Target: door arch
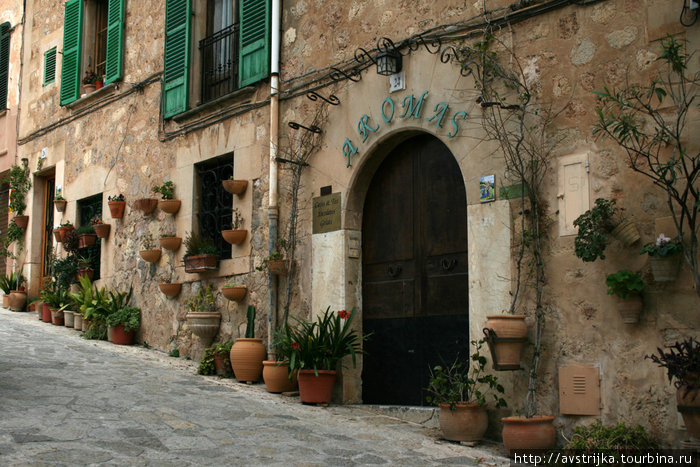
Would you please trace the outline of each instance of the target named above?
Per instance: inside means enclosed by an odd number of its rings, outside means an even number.
[[[429,135],[419,135],[406,140],[393,149],[379,166],[372,178],[364,202],[362,228],[363,250],[362,259],[363,331],[374,333],[365,346],[362,377],[363,401],[370,404],[425,405],[424,388],[428,385],[429,369],[437,364],[453,361],[458,354],[467,359],[469,348],[467,235],[466,196],[463,178],[457,162],[447,147],[438,139]]]

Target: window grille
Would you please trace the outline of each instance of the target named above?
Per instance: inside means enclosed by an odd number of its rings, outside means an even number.
[[[233,200],[232,195],[223,188],[222,181],[230,178],[233,174],[233,155],[229,154],[196,165],[199,190],[199,196],[197,217],[199,221],[199,234],[203,237],[212,239],[219,250],[220,259],[231,259],[231,246],[221,237],[221,231],[231,229]]]

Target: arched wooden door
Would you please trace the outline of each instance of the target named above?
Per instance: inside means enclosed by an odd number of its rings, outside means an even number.
[[[462,175],[455,159],[443,143],[428,134],[409,139],[396,147],[382,163],[373,177],[365,201],[363,213],[363,331],[374,333],[365,346],[367,354],[363,359],[363,402],[371,404],[424,405],[429,369],[436,364],[453,361],[457,355],[468,357],[468,281],[466,196]]]

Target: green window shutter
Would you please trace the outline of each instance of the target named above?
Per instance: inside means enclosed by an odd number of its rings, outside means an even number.
[[[65,4],[64,23],[63,54],[60,96],[60,105],[65,105],[78,99],[80,90],[80,62],[82,35],[83,0],[70,0]]]
[[[57,49],[54,47],[44,53],[44,67],[43,86],[53,83],[55,81],[56,61],[56,55]]]
[[[0,111],[7,109],[7,95],[8,91],[9,69],[10,41],[10,25],[9,21],[4,23],[0,24]]]
[[[270,0],[240,0],[240,34],[239,57],[239,88],[251,84],[268,77],[269,73],[270,38]]]
[[[106,52],[106,61],[105,84],[116,81],[122,78],[122,66],[124,31],[124,0],[109,0],[108,7],[108,22]]]
[[[188,109],[190,53],[189,49],[191,28],[191,9],[190,0],[166,0],[165,40],[163,85],[163,116],[168,118],[183,112]]]

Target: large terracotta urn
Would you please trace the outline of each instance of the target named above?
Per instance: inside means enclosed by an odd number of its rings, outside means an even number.
[[[531,418],[521,417],[507,417],[501,419],[504,425],[502,433],[503,441],[511,456],[516,452],[527,450],[545,450],[552,449],[556,443],[556,432],[553,425],[553,416],[536,416]]]
[[[238,381],[250,383],[258,381],[261,377],[263,366],[263,361],[266,357],[266,351],[261,338],[237,338],[231,349],[230,356],[231,364],[235,377]]]
[[[290,379],[288,363],[272,360],[268,361],[265,361],[263,361],[263,371],[262,375],[268,392],[273,393],[280,393],[294,391],[297,387],[297,372],[296,370]]]
[[[494,366],[495,370],[516,370],[520,369],[520,362],[522,349],[527,337],[527,328],[524,315],[513,315],[506,314],[502,315],[488,315],[484,331],[488,345],[495,357]]]
[[[477,442],[482,440],[484,434],[488,426],[488,418],[485,404],[481,405],[474,403],[457,403],[454,409],[450,409],[450,403],[439,404],[440,409],[439,420],[441,430],[445,439],[453,441]]]

